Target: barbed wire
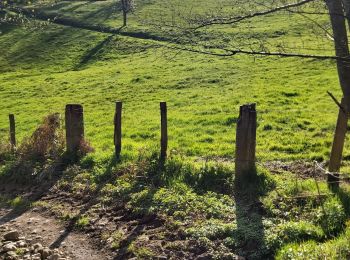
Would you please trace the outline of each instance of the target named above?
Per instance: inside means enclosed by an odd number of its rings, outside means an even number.
[[[341,181],[345,182],[349,182],[350,181],[350,177],[346,176],[343,174],[339,172],[331,172],[325,169],[316,161],[314,161],[315,167],[315,169],[319,169],[325,176],[331,176],[339,182]]]

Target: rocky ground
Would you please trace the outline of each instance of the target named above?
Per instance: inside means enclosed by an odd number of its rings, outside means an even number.
[[[72,232],[67,233],[63,225],[56,220],[48,216],[42,216],[39,212],[28,211],[23,214],[12,219],[9,212],[1,212],[0,225],[0,231],[1,239],[0,246],[1,250],[0,255],[0,259],[8,260],[27,259],[37,260],[46,259],[50,260],[89,259],[93,260],[102,259],[109,259],[109,257],[101,252],[95,249],[87,238],[83,235]]]

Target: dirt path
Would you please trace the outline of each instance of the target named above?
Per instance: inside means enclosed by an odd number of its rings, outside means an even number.
[[[8,210],[0,209],[0,233],[1,237],[10,230],[18,230],[21,236],[33,241],[33,243],[41,243],[44,247],[48,247],[51,249],[57,248],[61,251],[65,252],[65,256],[69,256],[65,259],[84,260],[94,260],[113,259],[95,248],[86,236],[72,232],[66,232],[65,227],[55,219],[51,217],[42,215],[40,212],[28,211],[14,218],[14,215]]]

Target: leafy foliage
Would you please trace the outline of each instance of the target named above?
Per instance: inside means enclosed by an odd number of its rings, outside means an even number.
[[[333,237],[339,234],[344,228],[346,219],[346,215],[343,207],[339,200],[335,198],[331,198],[331,199],[326,200],[322,207],[319,208],[317,216],[316,223],[319,224],[327,235]]]

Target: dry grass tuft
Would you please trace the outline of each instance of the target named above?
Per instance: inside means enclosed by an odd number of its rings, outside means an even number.
[[[30,138],[25,139],[19,147],[18,152],[20,160],[29,160],[44,161],[48,159],[54,160],[59,158],[63,154],[65,144],[63,132],[60,126],[60,114],[51,114],[44,118],[43,122],[35,131]]]
[[[81,157],[82,157],[88,154],[89,153],[91,153],[95,151],[93,147],[91,146],[90,142],[85,139],[83,139],[80,144],[79,147],[79,152],[78,156]]]
[[[8,142],[0,142],[0,165],[3,161],[4,162],[10,158],[12,154],[11,149],[11,144]]]
[[[40,181],[46,178],[50,179],[55,174],[56,170],[62,163],[62,156],[64,152],[65,145],[65,141],[62,129],[60,127],[60,114],[51,114],[44,118],[42,123],[34,132],[31,136],[23,140],[15,152],[16,153],[10,153],[13,157],[13,163],[11,163],[1,175],[8,181],[12,180],[16,182],[26,184],[34,180]],[[10,145],[7,149],[11,150]]]

